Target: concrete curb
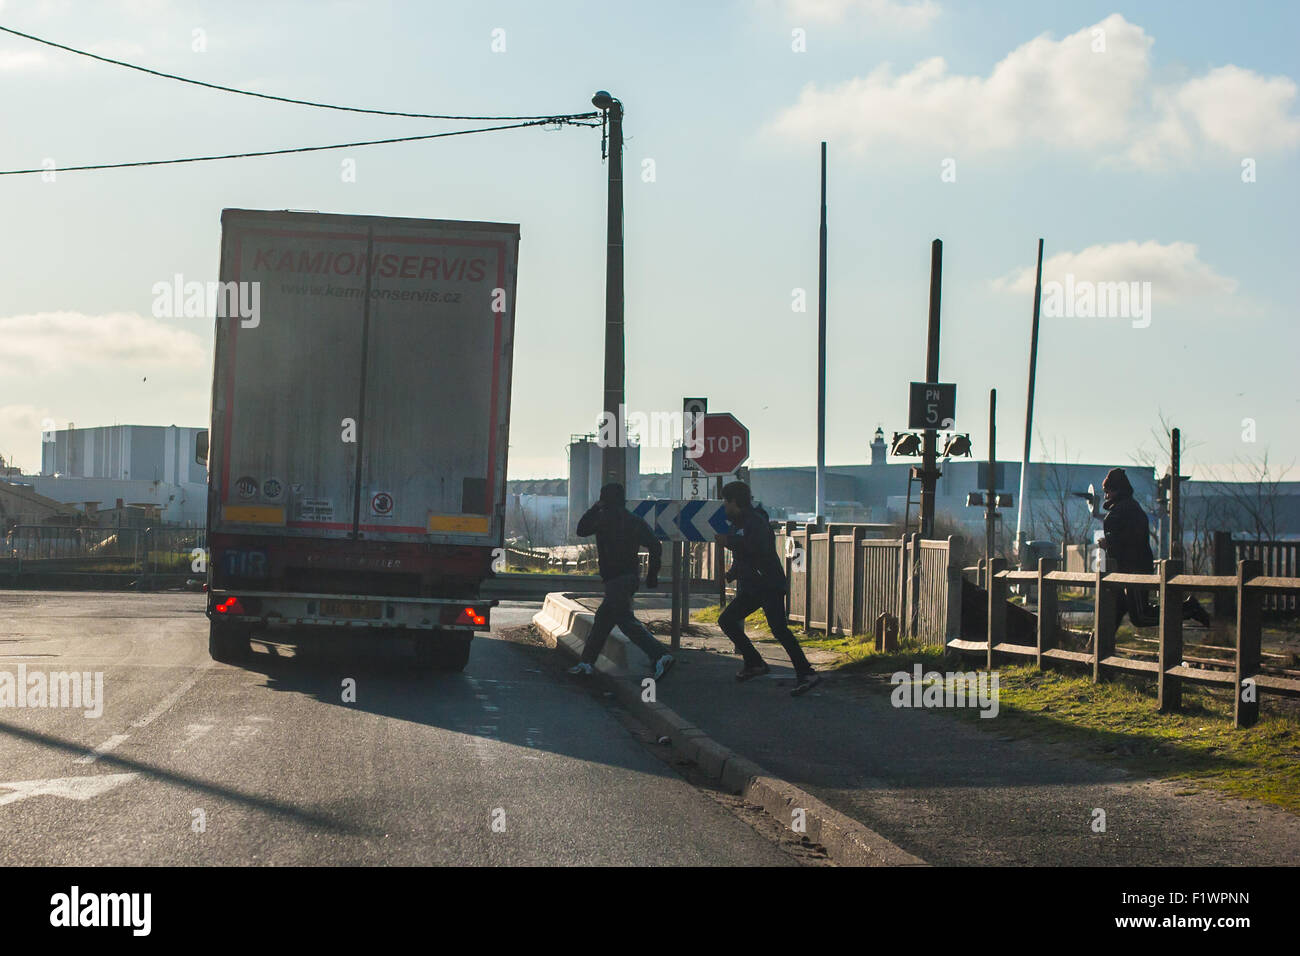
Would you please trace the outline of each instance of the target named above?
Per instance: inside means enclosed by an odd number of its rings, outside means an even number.
[[[609,678],[616,699],[634,713],[659,737],[668,737],[674,752],[696,764],[710,780],[762,809],[782,825],[824,847],[833,862],[853,866],[924,866],[928,864],[798,787],[773,776],[748,759],[723,746],[661,702],[643,702],[639,686],[623,679],[649,670],[649,661],[616,627],[597,661],[596,669]],[[575,658],[580,655],[595,614],[574,600],[571,594],[551,593],[532,621],[551,643]],[[801,815],[804,829],[798,832],[793,825]]]

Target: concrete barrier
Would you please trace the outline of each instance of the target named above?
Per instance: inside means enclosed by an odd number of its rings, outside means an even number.
[[[574,657],[580,657],[594,622],[594,612],[579,603],[573,593],[548,593],[542,610],[534,615],[533,622],[551,643],[562,644]],[[648,657],[624,635],[616,626],[612,631],[595,665],[597,670],[612,677],[644,676],[653,670]]]

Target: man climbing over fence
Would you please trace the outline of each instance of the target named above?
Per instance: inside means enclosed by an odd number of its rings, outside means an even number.
[[[1126,574],[1154,574],[1154,560],[1150,544],[1150,526],[1146,513],[1134,497],[1134,490],[1123,468],[1112,468],[1103,481],[1104,502],[1102,506],[1107,512],[1103,522],[1104,537],[1099,546],[1105,549],[1115,571]],[[1139,586],[1125,586],[1123,601],[1117,602],[1115,624],[1117,628],[1126,613],[1134,627],[1149,627],[1159,624],[1159,609],[1147,604],[1147,589]],[[1193,619],[1206,626],[1210,624],[1209,615],[1193,596],[1188,596],[1182,604],[1183,619]]]

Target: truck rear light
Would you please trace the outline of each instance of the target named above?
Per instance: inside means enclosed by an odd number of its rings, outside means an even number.
[[[241,603],[237,597],[232,596],[218,603],[214,606],[214,610],[217,614],[224,615],[244,615],[244,609]]]
[[[460,624],[470,624],[478,626],[482,626],[486,624],[486,616],[478,613],[473,607],[465,607],[458,616],[455,623]]]

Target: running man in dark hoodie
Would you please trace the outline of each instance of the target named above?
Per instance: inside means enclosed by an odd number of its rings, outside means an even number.
[[[782,563],[776,552],[774,536],[766,512],[753,505],[749,485],[736,481],[725,485],[722,492],[727,517],[734,531],[718,539],[733,552],[733,563],[726,576],[727,580],[737,582],[736,596],[721,614],[718,623],[742,656],[744,665],[735,678],[741,682],[766,674],[771,670],[744,632],[744,620],[756,610],[762,608],[770,629],[787,653],[796,671],[796,684],[790,694],[800,696],[821,682],[821,677],[813,669],[787,624],[784,599],[787,583]]]
[[[613,627],[618,626],[627,638],[643,651],[652,663],[656,680],[663,678],[675,660],[634,615],[631,602],[639,584],[639,551],[643,546],[650,553],[646,587],[656,588],[662,560],[660,543],[646,523],[626,510],[624,485],[612,483],[601,488],[599,501],[580,518],[575,532],[583,538],[595,534],[600,573],[604,586],[604,598],[597,611],[580,660],[569,672],[575,675],[589,676]]]
[[[1114,468],[1109,471],[1103,482],[1104,499],[1102,507],[1108,512],[1103,521],[1104,540],[1100,544],[1114,564],[1114,570],[1120,573],[1149,574],[1154,573],[1154,561],[1150,543],[1150,528],[1146,513],[1134,497],[1134,490],[1123,468]],[[1146,588],[1131,586],[1125,588],[1125,602],[1117,602],[1115,626],[1119,627],[1126,612],[1135,627],[1153,626],[1159,623],[1159,611],[1147,604]],[[1209,626],[1211,618],[1194,598],[1190,596],[1183,601],[1182,616]]]

